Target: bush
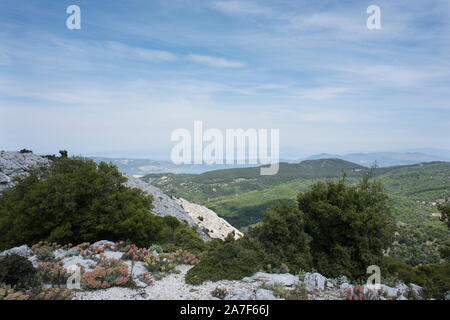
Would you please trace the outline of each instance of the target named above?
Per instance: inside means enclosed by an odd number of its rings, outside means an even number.
[[[211,293],[212,296],[220,299],[224,299],[227,296],[228,292],[226,288],[224,288],[216,287]]]
[[[153,273],[173,273],[175,272],[176,264],[172,259],[165,257],[150,255],[149,255],[144,258],[144,264],[143,262],[144,267],[150,272]]]
[[[250,276],[260,269],[263,253],[256,243],[244,237],[238,240],[234,240],[232,234],[224,241],[215,241],[210,250],[202,259],[198,264],[188,271],[185,278],[186,283],[197,285],[202,283],[207,280],[216,281],[224,279],[233,280],[239,280],[246,276]]]
[[[36,270],[28,259],[15,254],[11,254],[0,258],[0,283],[4,283],[12,286],[16,288],[24,288],[27,286],[31,286],[35,285],[36,281]]]
[[[304,214],[294,205],[288,202],[284,201],[275,205],[267,210],[261,223],[260,227],[250,229],[249,236],[259,242],[266,253],[264,265],[276,266],[277,269],[287,269],[295,272],[301,269],[310,269],[312,260],[307,239],[307,235],[304,231]],[[283,268],[281,264],[286,264],[288,268]],[[270,267],[267,269],[274,269]]]
[[[89,242],[105,239],[116,241],[127,239],[141,247],[146,247],[153,243],[172,243],[182,249],[199,250],[206,246],[196,232],[172,216],[160,217],[150,213],[153,198],[145,194],[140,190],[126,187],[123,183],[127,180],[118,170],[116,166],[102,162],[97,165],[94,161],[78,157],[68,158],[66,153],[61,152],[61,157],[54,158],[49,165],[30,169],[29,174],[15,178],[16,186],[4,191],[0,199],[0,249],[13,247],[25,243],[31,245],[42,240],[63,244]]]
[[[416,267],[412,267],[391,257],[385,257],[383,263],[384,269],[390,276],[394,276],[406,283],[413,283],[423,287],[425,298],[430,298],[443,299],[447,291],[450,290],[450,263],[420,265]]]
[[[447,226],[450,230],[450,204],[442,205],[441,203],[439,206],[438,204],[438,209],[441,214],[440,220],[447,224]]]
[[[345,181],[345,176],[337,181],[330,180],[326,183],[318,182],[312,186],[311,190],[298,195],[298,201],[299,209],[305,213],[306,231],[312,238],[310,245],[313,257],[314,267],[322,274],[328,277],[334,277],[345,275],[354,280],[361,278],[366,278],[366,268],[370,265],[380,265],[383,255],[383,251],[392,243],[395,221],[391,213],[391,208],[387,205],[388,198],[379,182],[375,181],[369,181],[370,175],[366,174],[357,186],[348,186]]]

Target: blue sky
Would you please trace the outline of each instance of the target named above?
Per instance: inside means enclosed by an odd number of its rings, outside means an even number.
[[[136,157],[169,158],[173,144],[170,140],[171,132],[179,127],[192,130],[194,120],[203,120],[205,128],[280,129],[280,157],[293,158],[321,152],[340,153],[355,151],[384,151],[426,147],[450,149],[450,2],[446,0],[389,1],[385,0],[294,1],[216,0],[125,1],[75,0],[1,0],[0,5],[0,150],[15,150],[26,147],[41,153],[54,153],[63,148],[75,154]],[[81,30],[68,30],[66,8],[73,3],[81,7]],[[381,6],[382,30],[367,30],[368,5]]]

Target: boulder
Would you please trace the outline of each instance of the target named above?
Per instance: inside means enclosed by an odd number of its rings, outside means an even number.
[[[227,294],[224,300],[254,300],[255,298],[255,294],[252,290],[244,288],[235,288]]]
[[[103,254],[107,259],[113,259],[120,260],[124,254],[123,252],[118,252],[112,251],[106,250],[108,251],[104,251]],[[99,258],[100,256],[100,254],[97,254],[96,257]]]
[[[448,291],[447,291],[444,297],[444,300],[450,300],[450,290]]]
[[[265,289],[260,288],[260,289],[257,290],[255,296],[255,300],[277,300],[275,296],[274,296],[272,291]]]
[[[11,179],[5,174],[1,172],[0,173],[0,185],[3,184],[5,185],[10,183],[11,181]]]
[[[353,287],[352,286],[352,285],[348,283],[342,283],[340,286],[340,290],[346,290]]]
[[[70,256],[72,257],[67,257],[61,260],[64,264],[63,267],[67,269],[72,266],[76,266],[79,264],[85,268],[87,272],[91,269],[95,268],[96,264],[96,262],[90,259],[84,259],[83,257],[79,256]]]
[[[97,247],[102,248],[106,245],[109,245],[111,248],[114,247],[115,243],[111,241],[105,240],[100,240],[102,241],[98,241],[92,244],[92,246],[99,246]]]
[[[256,272],[253,276],[245,278],[241,280],[248,282],[253,281],[265,281],[267,285],[280,284],[284,285],[285,286],[293,286],[300,282],[298,277],[288,273],[282,274],[275,274],[260,272]]]
[[[327,279],[327,278],[318,273],[306,273],[304,279],[305,286],[306,290],[310,291],[317,290],[321,291],[325,289],[325,283]]]
[[[420,297],[423,293],[423,288],[419,286],[412,283],[411,282],[409,286],[416,297]]]
[[[4,251],[0,253],[0,256],[4,256],[14,254],[16,254],[23,257],[29,257],[32,253],[31,249],[26,245],[22,245],[22,246],[9,249]]]
[[[401,282],[402,283],[397,284],[395,288],[395,290],[396,288],[401,295],[402,295],[410,288],[407,285]]]
[[[12,186],[13,185],[12,178],[18,175],[28,172],[29,168],[41,165],[45,165],[49,163],[48,159],[41,157],[32,153],[28,153],[12,152],[0,151],[0,195],[2,190]]]

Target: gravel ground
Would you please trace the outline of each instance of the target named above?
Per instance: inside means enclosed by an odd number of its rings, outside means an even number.
[[[249,295],[256,292],[259,288],[261,283],[257,281],[253,282],[233,281],[226,280],[215,282],[205,282],[201,285],[196,286],[190,285],[185,283],[184,278],[187,272],[193,266],[185,265],[181,265],[176,268],[181,273],[168,275],[162,279],[154,282],[155,283],[145,288],[136,289],[122,288],[115,287],[103,290],[89,291],[80,291],[74,293],[74,300],[209,300],[213,299],[211,292],[217,287],[227,288],[230,293],[229,296],[232,297],[243,293]]]
[[[200,285],[196,286],[190,285],[185,283],[184,278],[187,272],[193,266],[187,265],[179,265],[177,268],[181,273],[168,275],[162,279],[154,282],[153,284],[144,288],[134,289],[115,287],[103,290],[87,291],[74,292],[74,300],[213,300],[211,293],[216,287],[227,288],[229,293],[226,299],[235,300],[244,300],[267,299],[267,295],[258,294],[268,290],[259,290],[262,285],[262,281],[234,281],[224,280],[216,282],[207,281]],[[313,291],[308,294],[308,300],[342,300],[342,293],[338,290],[326,290],[324,291]]]

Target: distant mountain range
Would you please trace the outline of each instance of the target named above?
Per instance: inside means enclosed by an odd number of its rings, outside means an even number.
[[[437,161],[450,161],[450,150],[448,153],[442,152],[438,155],[415,152],[386,152],[364,153],[353,153],[342,155],[324,153],[310,156],[302,160],[332,159],[330,158],[340,159],[359,164],[363,166],[369,167],[375,164],[379,167],[386,167],[402,165],[407,165]],[[429,151],[436,150],[436,148]]]
[[[444,150],[427,148],[429,149],[416,149],[403,152],[385,152],[363,153],[351,153],[342,155],[325,153],[313,155],[305,158],[294,160],[287,160],[281,159],[280,162],[294,163],[298,163],[304,160],[331,159],[341,159],[367,167],[370,167],[376,163],[378,167],[386,167],[402,165],[409,165],[427,162],[440,161],[450,161],[450,150]],[[253,167],[258,165],[183,165],[176,165],[167,160],[161,160],[141,159],[123,158],[89,157],[97,162],[103,161],[117,165],[120,171],[130,175],[138,176],[143,176],[148,174],[165,173],[192,174],[200,174],[205,172],[226,169]]]
[[[252,167],[256,165],[205,165],[207,164],[199,165],[174,165],[171,161],[163,160],[140,159],[120,158],[94,157],[87,157],[98,163],[102,161],[116,165],[121,172],[138,177],[148,174],[159,173],[173,173],[194,174],[198,174],[214,170],[238,168]]]

